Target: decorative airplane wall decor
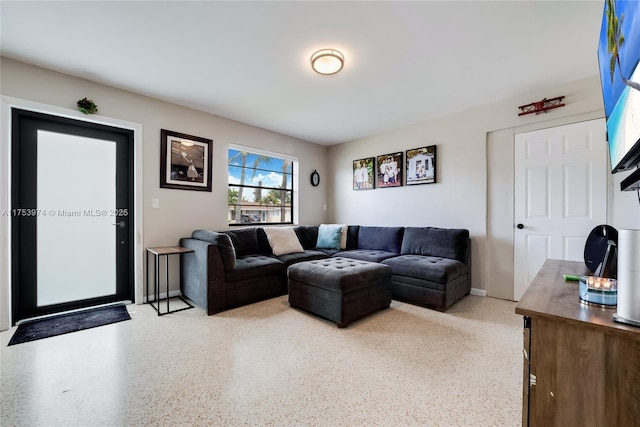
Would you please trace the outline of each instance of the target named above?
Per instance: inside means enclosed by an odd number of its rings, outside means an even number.
[[[535,113],[536,115],[549,110],[566,106],[562,102],[564,95],[559,97],[551,98],[550,99],[544,98],[543,100],[524,105],[517,107],[522,111],[517,115],[521,116],[523,115]]]

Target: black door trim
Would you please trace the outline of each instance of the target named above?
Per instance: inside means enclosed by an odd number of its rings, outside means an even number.
[[[12,215],[11,226],[11,252],[12,326],[19,320],[74,309],[118,301],[134,299],[135,258],[134,165],[134,130],[127,129],[15,108],[11,108],[12,129],[11,142],[11,210],[37,208],[36,176],[25,171],[35,170],[37,150],[33,128],[35,122],[53,131],[59,130],[65,133],[106,139],[105,135],[110,134],[112,140],[115,133],[124,143],[117,150],[117,163],[126,167],[126,173],[116,175],[116,184],[120,190],[125,187],[126,191],[119,191],[118,208],[126,206],[127,210],[126,218],[116,216],[114,222],[125,220],[126,224],[120,235],[126,243],[118,255],[120,264],[127,267],[117,269],[117,294],[80,301],[37,307],[36,287],[23,285],[27,283],[36,284],[35,254],[36,224],[34,216]],[[29,302],[25,308],[24,300]]]

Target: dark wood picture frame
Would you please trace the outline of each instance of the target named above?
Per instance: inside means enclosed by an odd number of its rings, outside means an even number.
[[[437,182],[437,145],[432,145],[408,150],[406,150],[406,163],[405,172],[406,186],[410,185],[429,184]]]
[[[353,161],[353,189],[358,191],[375,189],[375,159],[373,156],[368,158],[359,159]]]
[[[160,187],[165,188],[212,192],[212,140],[168,130],[161,129]]]
[[[379,188],[398,187],[402,185],[404,173],[403,160],[403,152],[396,152],[377,156],[376,176],[377,178],[376,183],[376,187]]]

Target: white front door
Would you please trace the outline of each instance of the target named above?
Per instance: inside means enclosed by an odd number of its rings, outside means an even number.
[[[584,244],[589,233],[597,225],[606,223],[608,163],[605,119],[598,119],[573,124],[515,135],[514,256],[514,300],[519,300],[545,260],[549,258],[579,261],[584,261]]]

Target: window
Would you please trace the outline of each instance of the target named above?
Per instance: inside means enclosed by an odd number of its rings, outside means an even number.
[[[258,223],[267,224],[293,224],[294,188],[293,184],[294,172],[294,166],[297,167],[297,160],[283,155],[258,151],[258,150],[235,147],[228,150],[228,225],[245,225]]]

